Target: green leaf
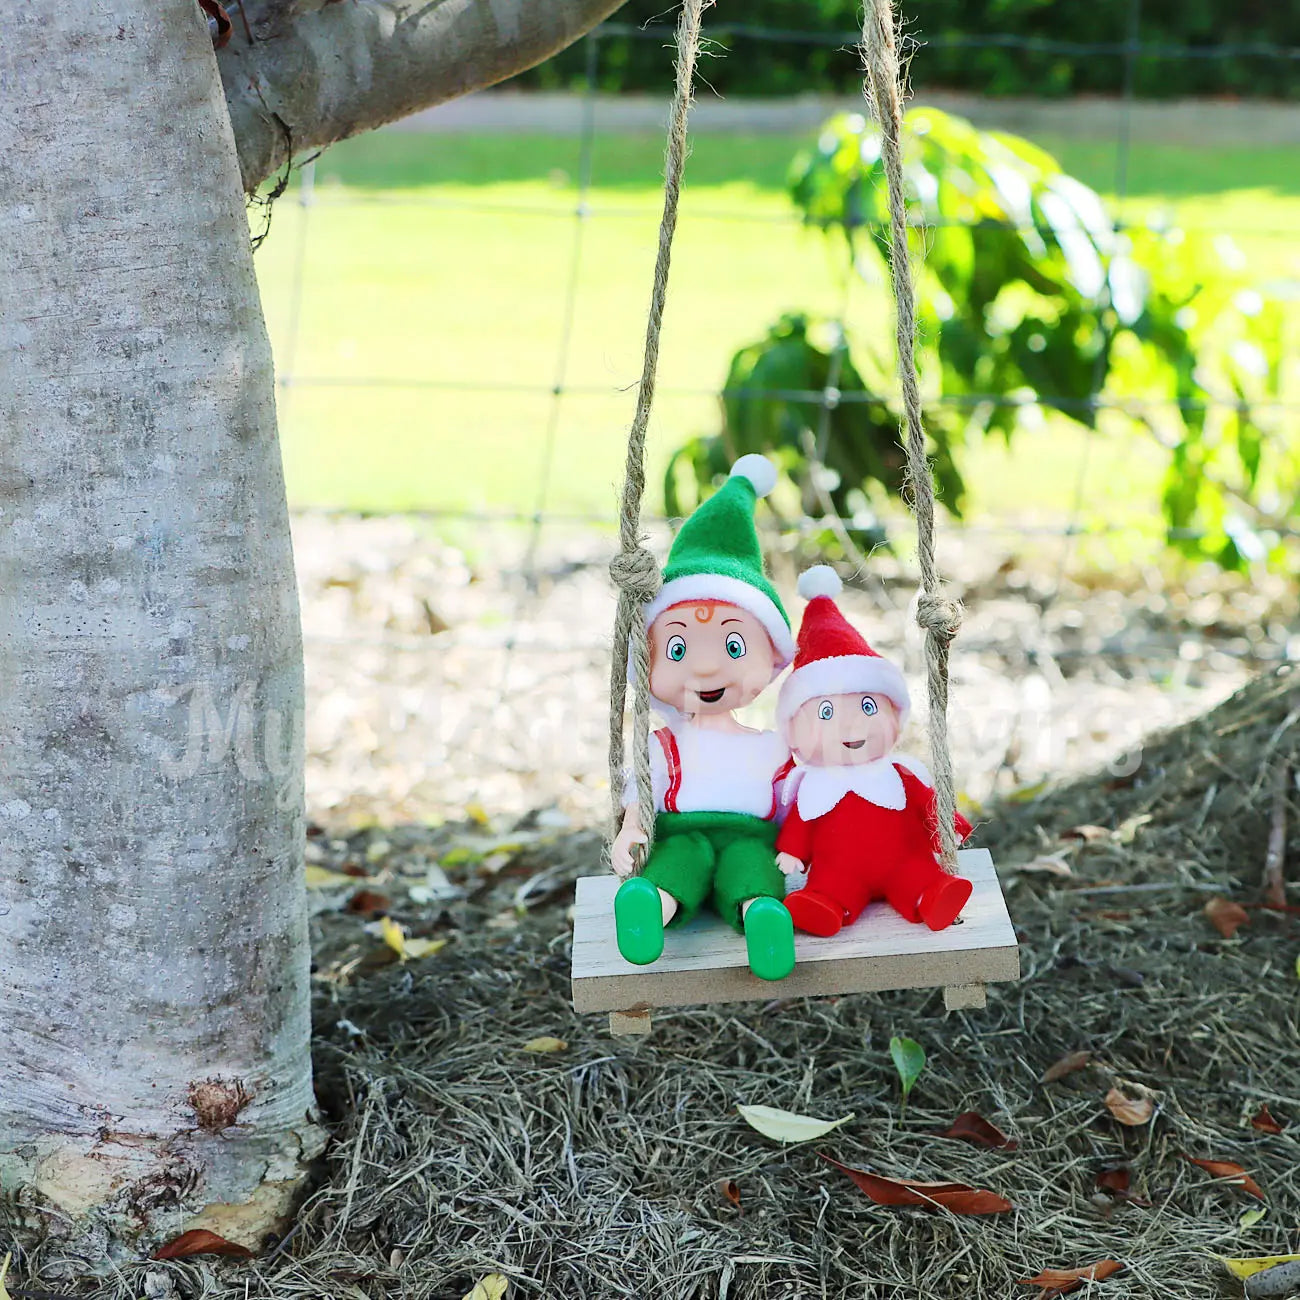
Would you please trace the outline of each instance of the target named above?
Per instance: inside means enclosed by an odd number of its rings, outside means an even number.
[[[1012,442],[1039,396],[1057,407],[1048,418],[1095,428],[1102,408],[1109,428],[1127,421],[1133,438],[1156,438],[1170,450],[1162,501],[1168,546],[1189,558],[1238,569],[1293,566],[1297,548],[1289,535],[1300,504],[1300,451],[1280,403],[1287,331],[1282,306],[1245,279],[1245,263],[1226,237],[1201,238],[1174,227],[1121,226],[1096,191],[1064,172],[1054,157],[1024,139],[987,131],[933,107],[917,106],[905,115],[902,140],[905,198],[917,260],[916,299],[925,423],[945,507],[961,513],[962,457],[977,439],[993,434]],[[699,501],[721,482],[735,457],[751,450],[773,455],[801,494],[804,514],[840,516],[852,535],[904,489],[893,346],[889,339],[889,201],[882,169],[879,127],[860,112],[833,115],[794,160],[788,175],[789,194],[806,224],[824,231],[845,284],[858,279],[880,327],[862,326],[852,345],[830,346],[817,321],[791,313],[733,358],[721,429],[688,442],[672,460],[666,490],[670,515],[684,514],[692,485]],[[813,482],[811,446],[828,474]],[[986,84],[996,90],[1001,75],[990,66]]]
[[[924,1070],[926,1062],[926,1054],[924,1048],[917,1042],[909,1038],[895,1036],[890,1039],[890,1053],[902,1086],[902,1103],[905,1110],[910,1092]]]

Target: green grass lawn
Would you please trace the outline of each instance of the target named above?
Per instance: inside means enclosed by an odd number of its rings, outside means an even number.
[[[334,147],[317,162],[314,202],[304,208],[294,188],[279,203],[257,266],[281,379],[281,424],[291,502],[388,511],[410,507],[594,513],[611,517],[634,403],[659,212],[662,142],[657,138],[599,136],[593,150],[589,216],[581,225],[576,297],[568,348],[563,347],[566,296],[575,247],[580,142],[570,138],[378,133]],[[782,182],[800,136],[699,137],[690,158],[674,257],[651,445],[651,509],[662,506],[657,481],[670,450],[683,436],[717,427],[716,397],[731,354],[787,309],[834,313],[840,302],[837,248],[795,222]],[[1300,170],[1285,149],[1202,154],[1190,148],[1134,146],[1124,215],[1137,219],[1166,211],[1188,226],[1234,232],[1261,282],[1300,282]],[[975,517],[1059,522],[1081,492],[1086,518],[1152,526],[1162,457],[1137,437],[1087,436],[1054,421],[1005,447],[972,447],[966,462]],[[1043,140],[1069,170],[1106,193],[1115,175],[1114,145]],[[849,303],[849,319],[863,331],[880,328],[883,291],[861,285]],[[300,267],[302,291],[296,314],[293,299]]]

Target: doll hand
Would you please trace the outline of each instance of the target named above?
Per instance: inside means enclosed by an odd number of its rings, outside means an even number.
[[[785,876],[787,893],[804,886],[807,879],[807,867],[800,859],[790,853],[779,853],[775,863]]]
[[[645,834],[639,827],[625,825],[619,832],[613,843],[611,851],[611,865],[616,875],[623,879],[630,877],[634,869],[633,846],[644,846],[648,840]]]

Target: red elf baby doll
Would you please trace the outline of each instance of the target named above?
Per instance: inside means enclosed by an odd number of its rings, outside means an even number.
[[[779,693],[777,722],[799,765],[788,777],[785,795],[789,810],[777,840],[778,862],[788,879],[807,869],[807,884],[787,894],[785,903],[798,930],[829,937],[854,920],[874,901],[886,900],[906,919],[940,930],[952,924],[973,892],[971,882],[942,868],[933,778],[916,759],[892,752],[911,708],[907,686],[898,668],[875,652],[845,618],[834,602],[843,586],[830,566],[817,566],[802,574],[797,589],[809,602],[803,616],[793,668]],[[954,821],[960,841],[970,835],[972,825],[958,812]]]

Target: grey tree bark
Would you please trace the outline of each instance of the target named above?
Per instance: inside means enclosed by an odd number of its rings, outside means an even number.
[[[255,41],[240,26],[219,70],[196,0],[13,0],[0,39],[0,1029],[0,1193],[99,1263],[199,1226],[252,1248],[284,1212],[324,1137],[315,1117],[309,1058],[308,954],[302,864],[303,679],[299,620],[275,421],[272,361],[254,279],[242,196],[296,150],[330,142],[497,80],[545,58],[617,7],[618,0],[246,0]]]
[[[252,42],[238,16],[220,61],[246,187],[250,192],[294,155],[326,145],[500,81],[537,64],[578,38],[623,3],[619,0],[264,0],[248,7]]]
[[[311,1088],[303,845],[301,637],[275,421],[271,356],[254,278],[236,151],[206,22],[192,0],[18,0],[6,7],[0,57],[0,785],[0,1181],[52,1229],[77,1228],[86,1255],[107,1257],[115,1240],[147,1245],[196,1225],[255,1247],[322,1145]]]

